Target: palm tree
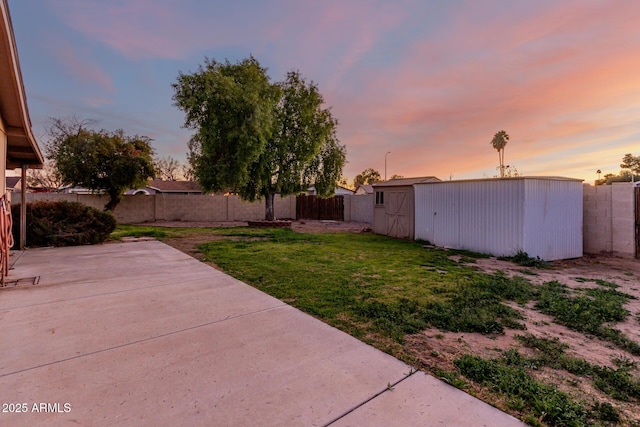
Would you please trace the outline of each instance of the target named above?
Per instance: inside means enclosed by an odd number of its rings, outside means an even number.
[[[509,136],[503,129],[495,134],[491,142],[493,148],[498,151],[500,167],[500,178],[504,177],[504,149],[509,140]]]

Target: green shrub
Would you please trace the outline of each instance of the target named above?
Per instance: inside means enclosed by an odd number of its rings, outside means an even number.
[[[26,245],[30,247],[55,246],[70,246],[103,243],[107,239],[116,226],[116,221],[112,214],[75,202],[60,201],[62,202],[41,201],[27,204],[26,217],[27,221],[26,236]],[[13,233],[16,243],[19,239],[20,221],[20,205],[12,205]]]

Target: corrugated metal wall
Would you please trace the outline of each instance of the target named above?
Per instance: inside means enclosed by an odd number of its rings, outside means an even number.
[[[549,260],[582,256],[582,186],[581,181],[523,178],[519,179],[496,179],[444,182],[415,185],[415,238],[427,240],[438,246],[469,250],[496,255],[512,255],[522,250],[533,256]]]
[[[523,250],[532,256],[539,256],[543,259],[548,260],[562,259],[579,257],[583,255],[583,185],[579,181],[543,179],[525,179],[525,197],[524,245]]]

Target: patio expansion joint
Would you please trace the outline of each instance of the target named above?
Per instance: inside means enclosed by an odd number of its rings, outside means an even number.
[[[284,303],[275,306],[237,315],[230,315],[224,318],[178,330],[165,333],[154,336],[133,341],[93,351],[86,353],[49,362],[3,374],[0,374],[0,378],[8,377],[12,375],[18,374],[74,360],[98,354],[147,342],[152,341],[174,335],[231,320],[263,313],[283,308],[291,307]]]
[[[393,383],[389,383],[385,388],[351,408],[327,423],[322,426],[324,427],[328,427],[332,425],[353,412],[385,393],[389,392],[393,392],[393,388],[413,375],[418,371],[411,369],[411,371],[402,378],[398,380]]]
[[[63,303],[63,302],[87,299],[98,297],[138,291],[169,286],[181,285],[181,283],[174,281],[168,283],[152,285],[142,287],[132,288],[121,290],[87,295],[76,297],[30,304],[5,307],[0,307],[0,310],[7,310],[27,308],[52,304]],[[6,290],[11,291],[15,288],[9,288]],[[82,281],[77,283],[82,284]]]

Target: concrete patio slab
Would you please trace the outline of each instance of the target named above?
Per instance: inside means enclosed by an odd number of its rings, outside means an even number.
[[[160,242],[150,241],[67,248],[29,250],[19,257],[9,278],[40,276],[40,285],[23,285],[0,291],[0,323],[3,333],[0,348],[0,403],[11,405],[12,412],[0,412],[0,425],[163,425],[270,426],[297,425],[521,425],[517,420],[423,373],[410,375],[411,367],[291,307]]]
[[[508,417],[488,418],[485,403],[435,378],[420,372],[416,372],[396,385],[389,391],[384,393],[338,420],[333,426],[338,427],[375,426],[461,426],[469,427],[504,427],[513,425],[513,419]]]

